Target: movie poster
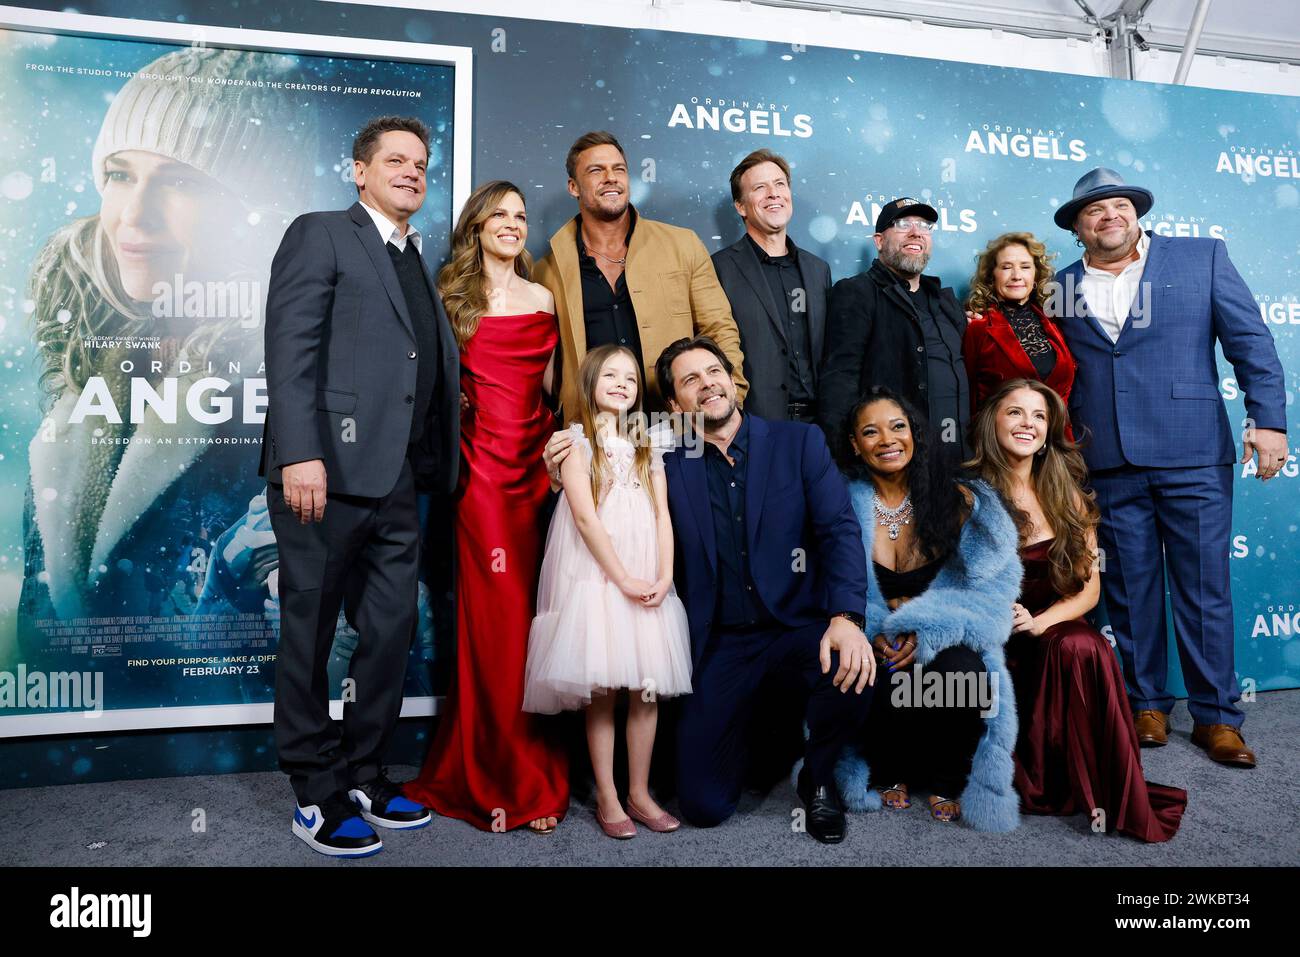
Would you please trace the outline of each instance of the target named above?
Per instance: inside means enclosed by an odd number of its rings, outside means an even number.
[[[0,573],[7,601],[0,627],[0,672],[8,674],[0,733],[13,733],[18,716],[80,711],[135,715],[100,727],[166,726],[179,720],[169,709],[204,709],[179,724],[269,721],[278,629],[277,554],[258,466],[267,401],[263,349],[263,316],[270,262],[287,225],[303,211],[344,208],[355,201],[351,157],[352,137],[369,118],[386,113],[416,114],[433,130],[426,204],[414,221],[433,251],[447,246],[453,197],[454,65],[240,49],[201,42],[188,45],[0,30],[1,194],[0,302],[4,407],[0,475],[6,506],[0,514]],[[329,671],[336,696],[356,637],[341,614]],[[422,593],[422,625],[412,661],[427,664],[433,641],[426,591]],[[407,695],[429,697],[429,667],[409,668]]]

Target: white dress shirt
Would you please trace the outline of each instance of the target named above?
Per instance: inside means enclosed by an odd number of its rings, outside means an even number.
[[[1138,259],[1128,265],[1117,275],[1089,265],[1087,255],[1083,256],[1084,275],[1079,284],[1089,312],[1097,321],[1112,341],[1117,341],[1121,333],[1138,291],[1145,266],[1149,245],[1149,236],[1143,231],[1137,244]]]
[[[422,253],[422,236],[418,229],[408,223],[407,233],[402,235],[397,227],[381,213],[362,201],[361,204],[371,218],[379,232],[383,242],[395,245],[401,252],[405,252],[408,239],[414,242],[417,252]]]

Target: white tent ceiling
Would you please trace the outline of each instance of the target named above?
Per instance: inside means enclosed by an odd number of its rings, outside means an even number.
[[[1120,11],[1137,20],[1137,33],[1155,49],[1181,50],[1196,7],[1196,0],[1081,0],[909,0],[756,0],[766,5],[840,10],[921,20],[934,25],[996,27],[1030,34],[1087,37],[1096,29],[1084,11],[1085,6],[1102,21]],[[1278,62],[1300,62],[1300,4],[1294,0],[1212,0],[1197,49],[1199,53]]]
[[[600,0],[344,0],[336,2],[561,21],[627,28],[665,30],[872,51],[1091,76],[1125,77],[1156,83],[1172,83],[1197,0]],[[1184,82],[1191,86],[1300,97],[1300,0],[1210,0],[1209,13]],[[1121,42],[1113,18],[1118,11],[1126,14],[1145,47]]]

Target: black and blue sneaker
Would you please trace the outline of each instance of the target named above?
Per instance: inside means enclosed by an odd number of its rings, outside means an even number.
[[[370,856],[382,850],[382,842],[374,830],[362,819],[353,803],[339,795],[317,805],[298,806],[294,813],[292,831],[314,850],[328,856],[344,858],[358,858]]]
[[[428,809],[402,795],[400,787],[392,782],[381,772],[375,779],[364,784],[354,785],[348,795],[358,808],[366,821],[377,826],[394,829],[412,829],[424,827],[430,823],[431,815]]]

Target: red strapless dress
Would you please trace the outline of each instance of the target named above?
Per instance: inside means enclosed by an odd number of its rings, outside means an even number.
[[[541,455],[555,423],[543,403],[542,378],[559,337],[555,315],[540,312],[527,315],[485,317],[461,354],[461,386],[471,406],[462,419],[460,489],[456,523],[457,660],[452,683],[437,722],[437,730],[420,775],[403,787],[407,796],[444,815],[462,819],[484,830],[512,829],[544,816],[564,817],[569,801],[567,755],[546,718],[521,711],[529,629],[533,617],[545,530],[543,512],[550,488]]]
[[[1006,657],[1016,694],[1020,729],[1015,758],[1015,783],[1025,813],[1061,815],[1104,811],[1106,831],[1117,830],[1147,842],[1165,842],[1176,834],[1188,799],[1185,790],[1145,782],[1134,722],[1119,663],[1104,636],[1081,619],[1056,624],[1041,635],[1015,634],[1006,645]],[[1060,599],[1050,582],[1049,539],[1021,550],[1024,572],[1020,602],[1035,616]]]

